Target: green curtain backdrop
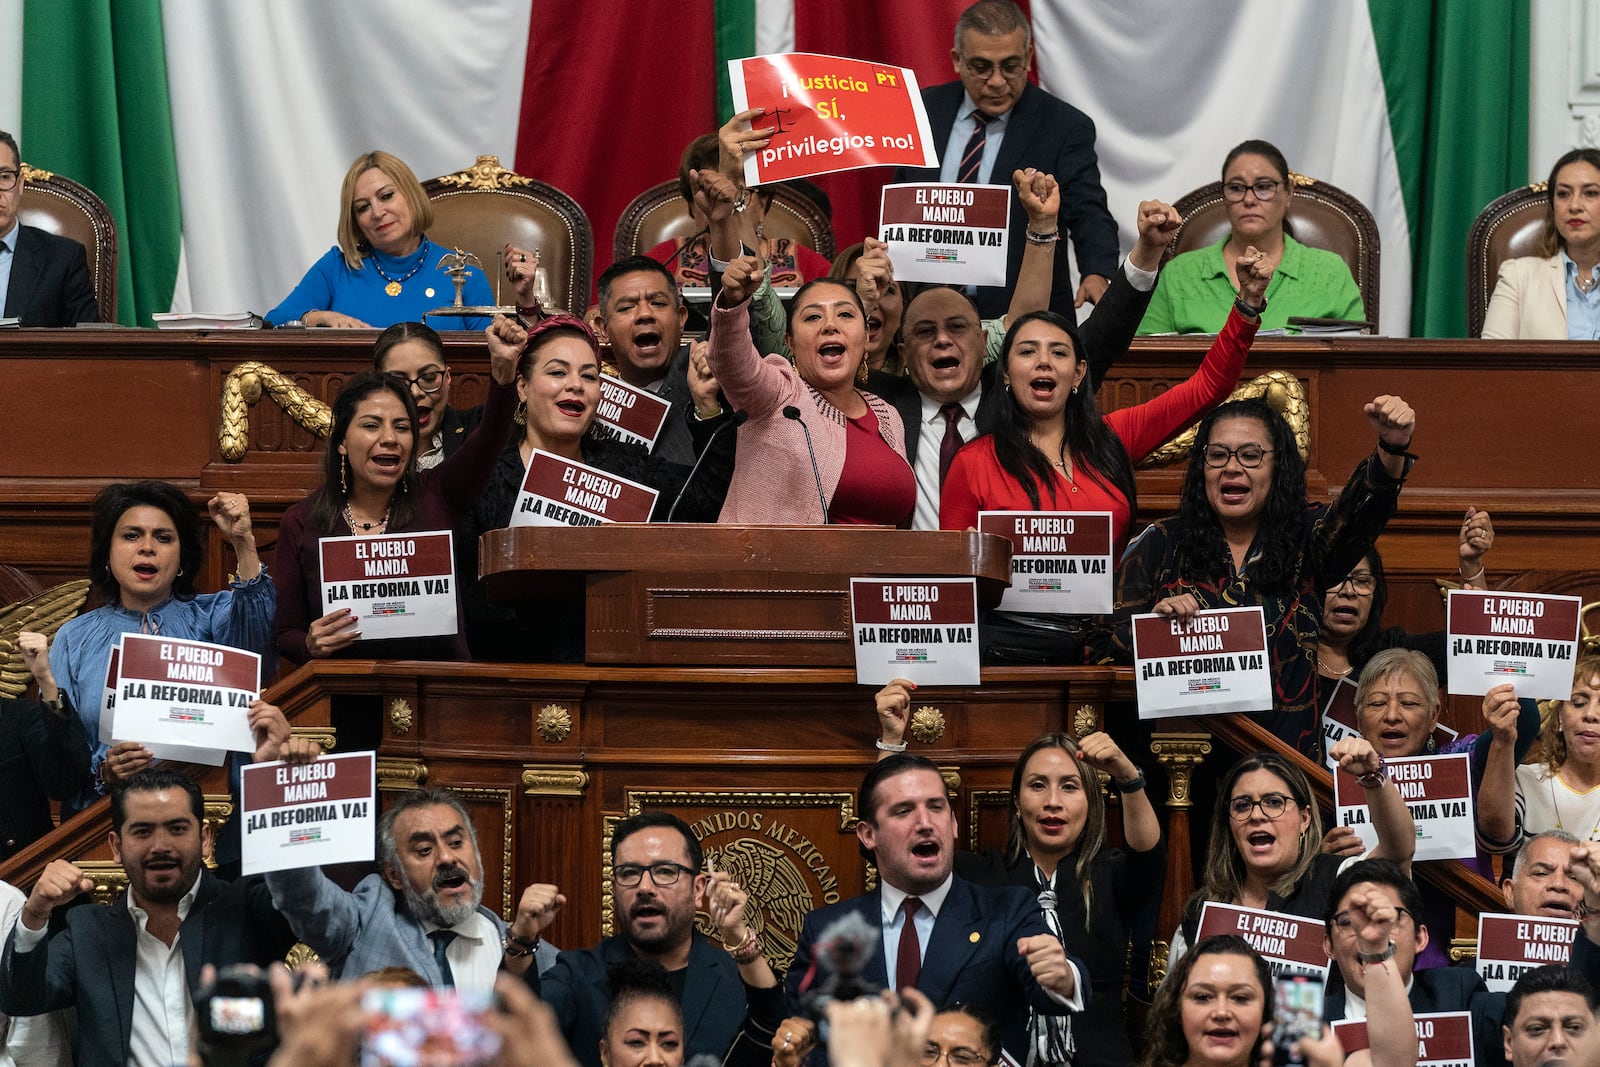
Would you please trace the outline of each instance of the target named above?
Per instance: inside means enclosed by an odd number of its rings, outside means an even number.
[[[1380,59],[1412,242],[1413,266],[1412,335],[1434,337],[1466,337],[1465,244],[1473,219],[1496,196],[1527,182],[1530,21],[1528,0],[1368,0]]]

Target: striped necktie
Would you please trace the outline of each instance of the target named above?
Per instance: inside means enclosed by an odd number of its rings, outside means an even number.
[[[957,173],[956,182],[966,184],[978,184],[982,159],[986,143],[986,127],[994,118],[979,110],[975,109],[970,117],[976,126],[967,143]]]

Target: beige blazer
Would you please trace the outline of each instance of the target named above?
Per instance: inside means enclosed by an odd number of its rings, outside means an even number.
[[[1553,257],[1518,257],[1503,262],[1486,313],[1482,338],[1567,340],[1566,291],[1562,261],[1559,254]]]

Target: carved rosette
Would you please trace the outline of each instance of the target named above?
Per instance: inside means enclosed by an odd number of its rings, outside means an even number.
[[[303,942],[298,942],[285,954],[284,963],[290,972],[294,972],[309,964],[320,960],[320,955]]]
[[[536,730],[543,741],[553,744],[559,743],[567,739],[572,732],[573,718],[569,710],[564,706],[552,703],[541,708],[536,718]]]
[[[438,178],[441,184],[452,187],[489,190],[531,186],[531,179],[504,168],[496,155],[480,155],[472,167]]]
[[[924,706],[917,709],[912,713],[909,724],[909,730],[914,739],[923,744],[930,745],[937,743],[942,737],[946,726],[946,719],[943,713],[933,706]]]
[[[1156,734],[1150,744],[1150,750],[1169,773],[1169,796],[1166,803],[1169,808],[1191,808],[1190,786],[1193,769],[1213,750],[1210,736],[1206,734],[1175,734]]]
[[[404,736],[408,734],[414,724],[414,711],[409,702],[403,698],[393,698],[390,703],[388,715],[392,731],[396,736]]]
[[[376,761],[376,776],[379,789],[398,791],[414,789],[424,784],[428,777],[428,770],[425,764],[419,760],[387,757],[379,757]]]
[[[249,407],[266,395],[273,400],[301,427],[319,437],[327,437],[331,427],[331,408],[293,383],[290,379],[262,363],[248,360],[234,368],[224,381],[220,404],[219,446],[222,459],[234,464],[244,459],[249,447]]]
[[[590,780],[582,765],[525,764],[521,778],[526,796],[559,796],[582,797]]]
[[[1080,739],[1100,729],[1101,708],[1096,704],[1084,703],[1074,709],[1071,729],[1074,739]]]

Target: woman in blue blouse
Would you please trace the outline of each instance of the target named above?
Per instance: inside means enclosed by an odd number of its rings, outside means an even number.
[[[297,320],[306,327],[385,328],[401,321],[424,321],[424,313],[454,303],[454,283],[440,268],[440,260],[453,250],[430,242],[425,233],[433,221],[432,204],[409,166],[389,152],[372,151],[356,159],[342,182],[338,244],[316,262],[291,294],[265,317],[274,326]],[[485,306],[495,302],[483,271],[468,267],[463,297],[466,305]],[[488,318],[459,319],[461,330],[482,330],[488,326]]]
[[[88,577],[107,603],[62,625],[50,649],[51,670],[83,720],[94,754],[95,790],[63,804],[64,815],[83,809],[107,788],[149,766],[153,755],[137,741],[108,745],[98,740],[110,651],[122,633],[139,633],[224,644],[262,654],[264,679],[276,670],[273,640],[277,592],[257,554],[248,500],[240,494],[220,493],[208,502],[209,516],[235,551],[236,573],[226,591],[198,595],[194,584],[204,561],[203,528],[184,492],[163,481],[110,484],[95,499]]]

